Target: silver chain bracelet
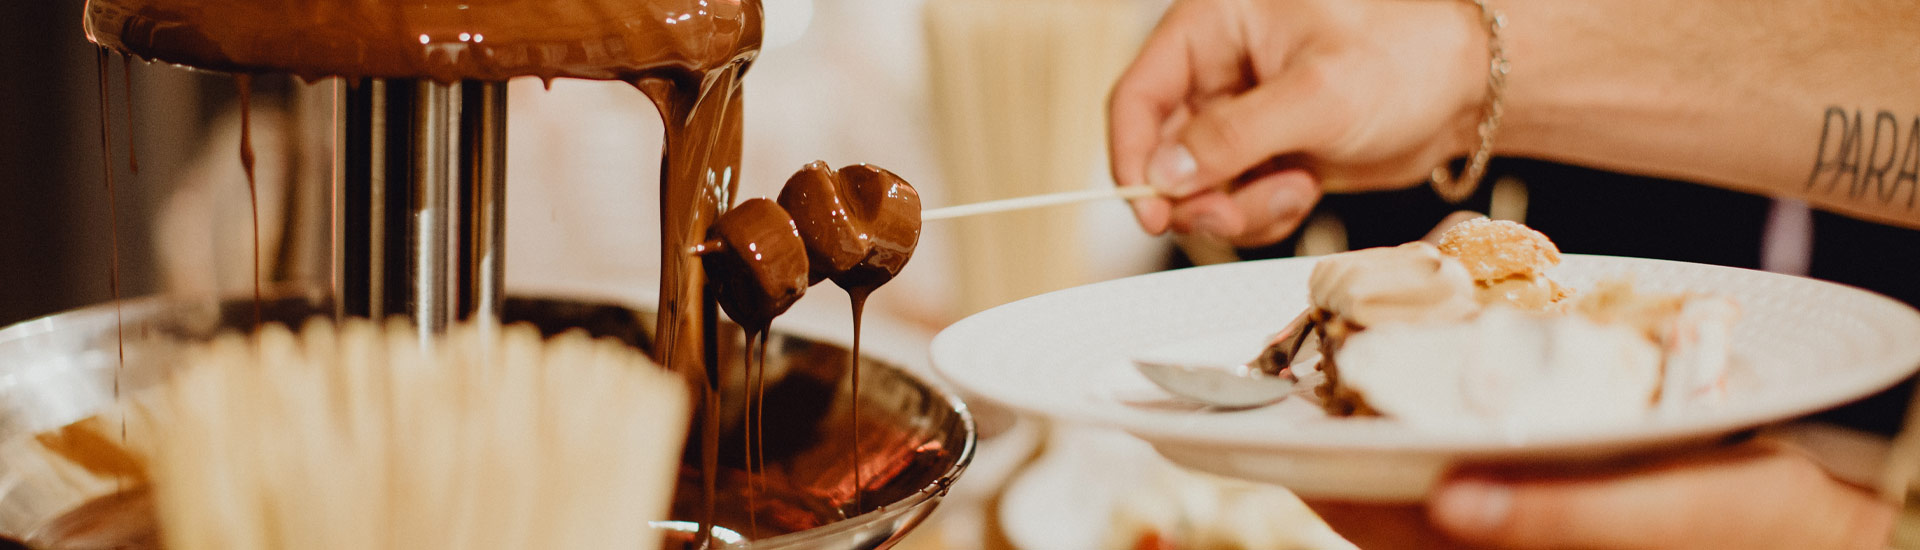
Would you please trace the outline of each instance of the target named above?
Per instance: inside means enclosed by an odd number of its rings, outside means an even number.
[[[1492,154],[1493,141],[1504,111],[1503,96],[1510,67],[1504,48],[1502,31],[1506,24],[1505,15],[1487,5],[1486,0],[1467,0],[1479,9],[1482,22],[1488,32],[1488,45],[1490,60],[1487,82],[1487,100],[1483,108],[1483,117],[1477,128],[1479,141],[1464,170],[1457,179],[1452,176],[1448,167],[1444,164],[1433,169],[1430,178],[1431,186],[1440,197],[1451,203],[1459,203],[1474,193],[1483,177]]]

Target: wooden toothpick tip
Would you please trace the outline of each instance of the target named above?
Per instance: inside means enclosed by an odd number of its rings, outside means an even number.
[[[921,218],[923,222],[1058,205],[1109,199],[1131,199],[1142,198],[1156,195],[1157,191],[1147,186],[1127,186],[1036,195],[923,210]]]

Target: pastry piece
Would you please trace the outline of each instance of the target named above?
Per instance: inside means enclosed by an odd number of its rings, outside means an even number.
[[[1459,259],[1473,278],[1479,290],[1477,297],[1483,303],[1503,303],[1525,310],[1546,310],[1571,295],[1571,291],[1548,278],[1545,271],[1561,263],[1560,253],[1554,243],[1543,234],[1517,222],[1477,218],[1456,224],[1442,234],[1438,247],[1442,253]]]
[[[1362,328],[1379,324],[1392,323],[1457,321],[1471,315],[1480,308],[1474,297],[1473,279],[1459,261],[1443,255],[1433,246],[1420,241],[1395,247],[1374,248],[1327,256],[1316,264],[1309,278],[1310,301],[1322,317]]]
[[[1484,218],[1475,218],[1455,225],[1442,234],[1438,247],[1441,252],[1461,260],[1476,281],[1489,281],[1512,277],[1533,277],[1543,275],[1546,270],[1559,264],[1561,258],[1557,247],[1543,234],[1517,222]]]

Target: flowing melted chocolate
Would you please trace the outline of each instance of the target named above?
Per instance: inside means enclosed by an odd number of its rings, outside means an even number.
[[[258,192],[256,176],[256,158],[251,139],[251,118],[252,76],[245,74],[235,75],[241,117],[240,140],[240,157],[247,184],[250,215],[252,257],[250,267],[255,310],[254,325],[256,331],[263,322],[264,303],[261,280],[261,243]]]
[[[754,493],[756,466],[759,477],[759,493],[766,494],[765,475],[766,469],[765,448],[765,407],[768,333],[764,331],[759,334],[760,342],[757,351],[752,353],[755,363],[749,373],[751,385],[750,389],[752,404],[749,413],[750,424],[746,434],[753,439],[749,448],[742,458],[748,460],[746,468],[748,475],[749,536],[758,539],[760,532],[755,512],[759,508]],[[753,343],[750,334],[747,343],[750,349]]]
[[[665,154],[660,187],[662,272],[658,329],[654,348],[656,357],[668,368],[685,375],[702,398],[696,417],[700,442],[697,447],[704,465],[703,493],[708,504],[716,501],[717,452],[719,433],[719,377],[713,357],[717,356],[711,303],[705,295],[706,282],[700,258],[688,251],[704,237],[736,185],[733,176],[739,173],[742,134],[739,77],[745,63],[695,80],[697,88],[674,86],[671,80],[648,80],[641,84],[658,106],[666,125]],[[713,526],[714,509],[710,505],[698,523]]]
[[[125,366],[125,343],[122,305],[120,301],[120,280],[117,196],[113,177],[109,98],[109,59],[108,50],[102,48],[97,51],[101,129],[101,151],[105,189],[108,199],[108,218],[110,245],[109,280],[110,299],[115,303],[116,346],[116,364],[113,382],[113,395],[116,400],[120,398],[122,377]],[[132,155],[131,100],[131,90],[129,86],[129,140],[129,154]],[[121,427],[121,439],[125,441],[125,426],[123,421]]]
[[[867,490],[862,468],[865,462],[860,433],[859,416],[859,399],[857,389],[860,384],[859,354],[861,339],[861,327],[865,302],[872,289],[863,288],[857,291],[849,291],[852,308],[853,335],[851,348],[852,356],[849,366],[851,380],[850,385],[855,389],[850,400],[850,416],[855,419],[850,430],[853,452],[852,456],[853,500],[853,507],[850,515],[858,515],[864,512],[863,496]]]
[[[130,173],[137,176],[139,172],[139,161],[134,136],[134,121],[135,117],[134,104],[134,93],[132,63],[133,60],[131,54],[121,54],[122,62],[122,75],[124,90],[127,126],[128,160]]]

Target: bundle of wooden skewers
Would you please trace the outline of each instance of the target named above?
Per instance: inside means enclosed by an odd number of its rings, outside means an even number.
[[[662,539],[647,522],[666,517],[688,419],[689,401],[684,383],[626,345],[571,332],[548,340],[528,326],[466,325],[424,342],[411,325],[311,322],[297,331],[271,324],[250,335],[228,334],[189,352],[184,367],[165,384],[124,400],[121,409],[83,423],[97,440],[118,440],[138,469],[151,488],[164,546],[171,550],[219,549],[656,548]],[[68,429],[39,443],[77,463],[113,463],[96,452],[72,456],[79,432]]]

